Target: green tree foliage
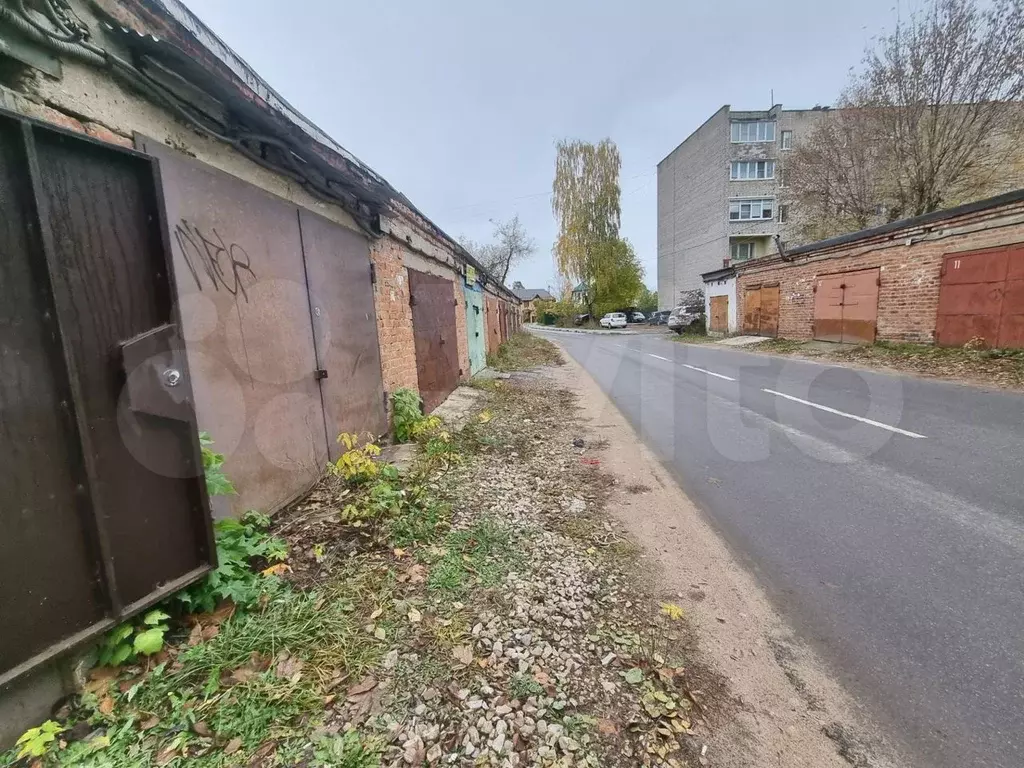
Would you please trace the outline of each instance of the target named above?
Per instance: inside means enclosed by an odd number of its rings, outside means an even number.
[[[636,301],[637,308],[644,313],[653,312],[658,309],[658,295],[656,291],[652,291],[644,285],[641,289],[638,297]]]
[[[593,249],[593,274],[590,281],[594,315],[598,316],[627,307],[635,306],[641,291],[645,289],[642,280],[643,270],[631,245],[627,240],[617,238],[599,243]]]
[[[631,245],[619,237],[621,215],[619,178],[621,159],[616,145],[608,138],[596,144],[575,140],[558,141],[552,196],[552,210],[558,222],[558,233],[554,248],[556,266],[567,282],[585,282],[589,287],[587,302],[591,314],[634,304],[642,287],[642,269]]]

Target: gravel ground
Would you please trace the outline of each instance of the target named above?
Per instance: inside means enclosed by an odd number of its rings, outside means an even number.
[[[468,461],[443,477],[441,488],[453,505],[452,530],[473,533],[483,526],[506,545],[479,569],[498,569],[503,577],[487,586],[481,573],[456,600],[429,592],[440,564],[431,566],[415,624],[434,636],[429,644],[407,637],[403,647],[389,651],[377,676],[349,690],[348,704],[337,712],[336,727],[385,730],[389,744],[384,756],[386,766],[441,764],[510,766],[591,765],[708,765],[706,712],[723,706],[714,696],[723,689],[718,679],[690,663],[686,622],[675,603],[655,600],[646,590],[637,549],[602,510],[615,481],[603,472],[594,454],[602,446],[582,437],[573,396],[541,376],[520,375],[489,384],[484,424],[477,420],[460,439],[475,446]],[[435,641],[441,624],[451,630],[442,644]],[[367,685],[380,693],[367,707]]]

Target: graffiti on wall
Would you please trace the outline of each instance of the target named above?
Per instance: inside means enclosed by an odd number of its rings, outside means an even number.
[[[240,244],[234,242],[226,243],[220,234],[212,226],[206,234],[183,217],[174,229],[174,236],[197,287],[201,292],[204,288],[204,277],[218,292],[222,288],[235,297],[241,296],[247,303],[246,280],[251,284],[258,279],[248,254]]]

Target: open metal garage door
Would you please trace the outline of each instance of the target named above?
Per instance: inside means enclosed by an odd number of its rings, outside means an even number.
[[[880,272],[878,268],[818,277],[815,286],[813,337],[818,340],[848,343],[873,343],[876,335]]]
[[[147,157],[0,113],[0,451],[0,604],[5,625],[0,633],[0,685],[115,625],[124,618],[203,576],[215,555],[190,389],[190,379],[173,304],[173,283],[155,180],[155,162]]]
[[[979,337],[989,346],[1009,348],[1024,347],[1024,243],[1011,246],[946,256],[942,268],[936,330],[936,342],[941,345],[960,345]]]
[[[433,411],[456,387],[460,377],[456,331],[456,308],[452,280],[408,268],[410,295],[412,307],[414,336],[419,386],[425,412]]]

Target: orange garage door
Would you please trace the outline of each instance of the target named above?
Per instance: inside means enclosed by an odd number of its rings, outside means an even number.
[[[880,272],[878,268],[818,277],[815,282],[813,337],[818,340],[849,343],[871,343],[875,340]]]
[[[945,256],[941,274],[939,304],[936,325],[936,342],[941,345],[961,345],[975,338],[981,338],[988,346],[1003,347],[1024,347],[1024,244],[959,254]]]

